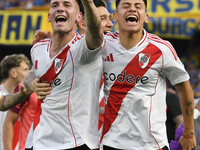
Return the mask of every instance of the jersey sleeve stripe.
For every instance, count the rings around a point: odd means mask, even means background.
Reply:
[[[32,54],[34,49],[38,47],[39,46],[43,45],[47,45],[47,43],[42,43],[35,45],[31,50],[31,56]]]
[[[144,37],[143,41],[142,40],[140,44],[138,44],[138,48],[142,43],[144,43],[144,41],[145,41],[147,37],[147,33],[145,31],[145,39]]]
[[[156,36],[152,36],[152,34],[150,34],[149,39],[156,42],[164,45],[167,46],[173,55],[175,59],[176,60],[177,60],[177,56],[178,57],[176,52],[174,48],[170,45],[168,41],[165,41],[161,39]]]
[[[106,36],[110,36],[115,39],[117,39],[117,36],[113,33],[110,33],[106,34]]]
[[[104,44],[101,49],[101,50],[105,47],[106,41],[104,38]]]

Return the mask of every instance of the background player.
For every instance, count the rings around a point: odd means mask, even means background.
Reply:
[[[26,56],[22,54],[11,54],[13,55],[8,55],[3,58],[1,62],[1,73],[4,79],[3,85],[2,83],[0,86],[0,96],[2,97],[3,95],[12,94],[13,94],[15,89],[20,82],[22,82],[27,73],[28,73],[29,69],[28,67],[30,62]],[[0,148],[3,149],[3,126],[7,111],[2,112],[2,111],[0,113]],[[0,110],[6,110],[7,110],[0,107],[1,108]],[[2,103],[1,104],[4,106]]]
[[[4,149],[8,150],[12,150],[13,149],[12,144],[14,133],[16,129],[17,128],[14,128],[17,121],[19,119],[20,126],[19,127],[19,150],[23,150],[25,149],[27,150],[32,148],[33,144],[33,128],[32,128],[38,99],[37,100],[37,95],[34,93],[31,94],[31,95],[27,97],[19,104],[8,110],[7,113],[4,124],[3,129],[3,135]],[[20,84],[19,84],[15,91],[16,92],[18,92],[20,89],[22,83]]]

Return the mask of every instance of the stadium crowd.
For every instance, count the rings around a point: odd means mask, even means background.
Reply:
[[[0,10],[14,8],[18,7],[26,9],[30,9],[36,6],[43,6],[48,5],[48,0],[1,0],[0,3]]]

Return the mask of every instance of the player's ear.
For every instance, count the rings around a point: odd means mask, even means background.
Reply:
[[[17,74],[15,70],[16,69],[11,69],[9,73],[12,78],[16,78]]]
[[[144,22],[147,23],[148,23],[148,14],[146,12],[145,17],[145,18]]]
[[[114,12],[113,15],[113,20],[114,22],[118,22],[118,17],[117,12]]]
[[[49,12],[48,14],[48,22],[50,22],[51,21]]]
[[[79,22],[81,22],[82,18],[82,13],[80,11],[77,16],[77,17],[76,21]]]

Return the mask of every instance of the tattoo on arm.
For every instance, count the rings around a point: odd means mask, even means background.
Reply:
[[[101,24],[101,19],[96,26],[91,25],[91,26],[87,24],[87,26],[88,30],[92,32],[92,31],[95,31],[100,28]],[[96,32],[94,32],[94,33],[95,33]]]
[[[34,71],[30,71],[26,76],[23,82],[28,91],[32,91],[31,86],[32,83],[36,77],[35,72]]]
[[[15,94],[10,94],[3,96],[2,104],[2,108],[4,112],[5,111],[13,107],[22,101],[26,96],[27,95],[24,95],[17,93]]]
[[[185,105],[190,106],[192,105],[192,102],[189,102]]]
[[[186,115],[193,115],[193,108],[187,108],[186,111]],[[192,104],[192,102],[188,102],[187,104],[186,102],[187,107],[190,107]]]
[[[193,115],[193,112],[194,110],[190,108],[188,109],[186,109],[185,113],[186,111],[186,115]]]
[[[87,27],[89,32],[94,34],[99,33],[97,31],[101,26],[101,19],[96,26],[91,25],[93,26],[87,24]],[[104,38],[103,32],[100,37],[97,39],[94,40],[99,40],[97,41],[102,42]]]
[[[184,129],[195,129],[192,127],[184,127]]]

